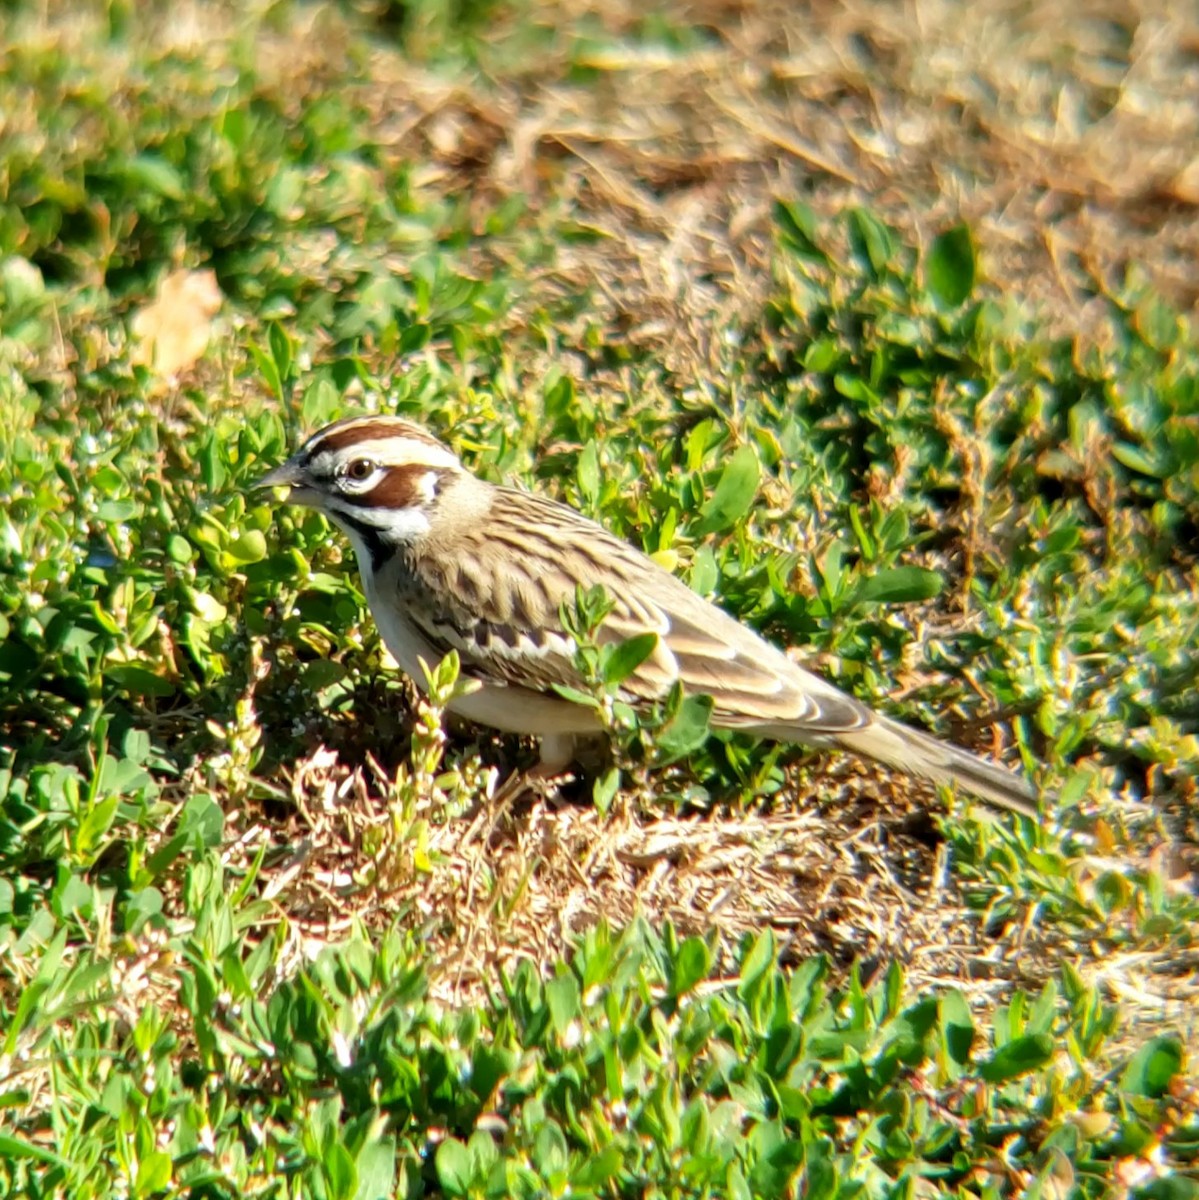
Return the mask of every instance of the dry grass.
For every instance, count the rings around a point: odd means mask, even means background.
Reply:
[[[697,3],[661,17],[703,34],[696,49],[671,50],[643,42],[624,49],[573,50],[573,65],[594,73],[585,86],[567,82],[567,38],[540,63],[537,77],[448,83],[386,51],[373,63],[366,103],[390,131],[397,156],[427,162],[429,186],[469,191],[484,209],[499,195],[519,193],[556,214],[573,216],[604,235],[598,243],[572,245],[544,286],[594,289],[629,336],[703,347],[703,330],[735,303],[752,304],[767,268],[769,202],[774,194],[802,195],[824,213],[862,203],[920,239],[963,217],[972,222],[993,280],[1038,306],[1061,331],[1084,328],[1096,290],[1135,266],[1184,308],[1199,302],[1193,264],[1199,245],[1194,217],[1199,195],[1199,16],[1185,0],[1060,5],[996,0],[964,8],[953,0],[848,0],[805,5]],[[573,3],[568,17],[588,17],[618,39],[641,27],[641,8]],[[546,24],[569,25],[556,5],[542,14]]]
[[[979,235],[992,279],[1037,305],[1064,331],[1080,327],[1095,284],[1136,266],[1185,309],[1199,303],[1193,264],[1199,245],[1199,14],[1188,0],[1083,0],[1066,9],[1049,1],[989,0],[965,8],[955,0],[816,0],[800,6],[760,0],[702,0],[655,9],[654,24],[682,34],[680,49],[647,32],[644,6],[571,0],[512,13],[510,19],[548,32],[537,53],[505,50],[504,13],[495,13],[481,71],[446,71],[422,65],[419,32],[407,53],[382,38],[366,62],[341,10],[317,5],[287,11],[288,25],[257,38],[254,57],[263,89],[301,106],[333,86],[369,113],[376,140],[404,163],[417,163],[419,187],[471,197],[482,215],[500,195],[520,194],[554,219],[573,215],[607,236],[596,245],[574,244],[549,286],[571,286],[584,276],[636,322],[659,304],[667,324],[695,309],[707,320],[734,296],[751,296],[768,260],[766,220],[773,195],[803,196],[824,213],[864,203],[900,229],[923,237],[964,216]],[[151,20],[140,33],[158,46],[224,62],[240,16],[238,7],[191,3]],[[68,4],[21,21],[19,37],[30,45],[51,40],[65,51],[93,36],[89,18]],[[107,66],[116,92],[128,63],[115,56]],[[593,30],[585,44],[567,31]]]
[[[428,839],[396,838],[396,785],[376,764],[349,765],[323,746],[294,768],[292,809],[285,820],[252,805],[233,815],[225,860],[235,876],[246,870],[264,842],[268,848],[259,888],[292,930],[292,948],[282,958],[297,964],[344,937],[353,922],[386,929],[398,919],[429,948],[428,972],[434,993],[452,1005],[478,1001],[494,984],[496,971],[524,958],[543,966],[567,954],[579,935],[601,919],[618,927],[638,918],[710,938],[717,970],[733,973],[740,940],[770,926],[787,961],[823,952],[844,971],[854,962],[867,980],[893,960],[903,964],[912,989],[953,985],[981,1004],[992,1005],[1018,987],[1037,990],[1067,959],[1124,1006],[1128,1045],[1164,1018],[1188,1029],[1195,990],[1194,967],[1167,950],[1110,956],[1100,936],[1088,944],[1028,906],[1022,921],[996,920],[965,903],[949,850],[930,815],[938,801],[917,784],[838,755],[792,765],[785,791],[759,812],[712,811],[667,817],[641,806],[633,792],[606,818],[587,800],[572,802],[557,785],[503,798],[504,788],[464,814],[446,810],[446,795],[429,781],[410,820],[428,821]],[[1080,856],[1076,868],[1084,889],[1108,869],[1127,870],[1132,863]],[[469,755],[456,767],[486,792],[496,773]],[[1163,843],[1149,831],[1143,853],[1163,853]]]

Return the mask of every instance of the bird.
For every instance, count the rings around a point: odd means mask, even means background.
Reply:
[[[585,689],[576,661],[577,642],[563,623],[563,604],[573,604],[579,589],[602,585],[612,606],[594,636],[601,645],[652,632],[654,648],[621,684],[617,696],[643,712],[664,699],[678,681],[685,693],[711,696],[710,727],[745,732],[763,739],[844,750],[934,783],[955,786],[992,806],[1036,820],[1038,793],[1027,778],[885,715],[815,674],[637,549],[572,507],[542,495],[486,481],[468,470],[448,445],[421,426],[400,416],[371,414],[340,419],[314,432],[291,457],[256,482],[255,489],[287,489],[286,502],[319,510],[345,535],[353,547],[369,608],[385,645],[399,666],[420,688],[425,686],[424,664],[433,667],[452,649],[459,655],[460,675],[475,687],[450,702],[449,710],[475,723],[540,739],[541,767],[549,772],[570,766],[580,742],[603,732],[597,709],[568,698],[556,689]]]

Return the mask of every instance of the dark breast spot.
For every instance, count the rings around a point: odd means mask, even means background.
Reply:
[[[370,557],[373,570],[377,573],[383,569],[392,556],[393,550],[384,542],[380,529],[373,525],[358,520],[344,511],[338,514],[338,519],[353,528],[365,546]]]

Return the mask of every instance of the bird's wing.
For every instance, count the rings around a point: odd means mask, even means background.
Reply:
[[[488,517],[454,533],[456,544],[413,559],[406,607],[410,617],[435,650],[457,649],[465,676],[547,690],[556,685],[583,687],[575,662],[575,646],[559,616],[562,604],[573,605],[577,587],[603,586],[614,606],[596,635],[601,644],[621,641],[651,631],[659,636],[654,650],[622,684],[621,697],[640,707],[663,698],[677,679],[689,694],[709,694],[714,700],[713,725],[766,731],[798,741],[819,741],[868,726],[873,715],[864,705],[792,663],[785,655],[636,550],[571,508],[529,494],[496,488]]]
[[[783,652],[736,619],[690,590],[680,580],[652,564],[655,570],[644,577],[637,597],[640,606],[653,612],[667,632],[660,639],[657,652],[649,657],[633,678],[633,685],[650,694],[660,694],[678,679],[689,694],[709,694],[714,702],[712,721],[717,727],[756,729],[797,741],[819,740],[868,725],[874,716],[865,705],[792,662]],[[604,637],[624,639],[639,631],[640,613],[626,613],[619,603],[603,626]]]

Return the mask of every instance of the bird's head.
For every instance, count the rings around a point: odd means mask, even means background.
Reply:
[[[464,474],[460,461],[450,449],[419,426],[394,416],[365,416],[340,420],[314,433],[294,455],[254,484],[255,488],[289,488],[287,502],[320,510],[352,539],[361,560],[364,549],[373,559],[380,544],[395,546],[413,543],[429,530],[431,518],[443,488]]]

